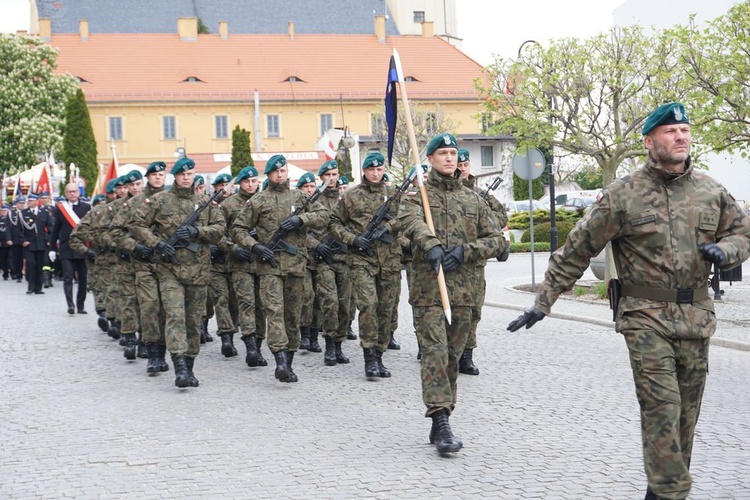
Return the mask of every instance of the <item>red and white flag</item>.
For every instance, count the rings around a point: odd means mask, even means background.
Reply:
[[[317,146],[323,150],[326,156],[327,160],[334,160],[337,154],[337,151],[333,142],[327,132],[324,132],[317,144]]]
[[[39,194],[44,193],[51,194],[51,189],[48,172],[47,171],[47,166],[45,166],[42,171],[41,175],[36,188],[36,193]]]

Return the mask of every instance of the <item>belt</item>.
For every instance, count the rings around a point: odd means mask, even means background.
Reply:
[[[695,301],[699,301],[709,297],[708,286],[692,289],[667,289],[634,285],[626,284],[622,284],[622,295],[650,300],[666,302],[672,302],[680,304],[691,303]]]

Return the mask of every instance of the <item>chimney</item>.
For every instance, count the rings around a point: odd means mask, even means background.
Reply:
[[[422,33],[422,37],[430,38],[434,36],[434,22],[432,21],[425,21],[421,23]]]
[[[198,29],[198,22],[197,18],[189,18],[180,17],[178,20],[178,32],[181,41],[197,41]]]
[[[220,21],[219,24],[219,33],[222,40],[226,40],[228,37],[228,23],[225,21]]]
[[[385,42],[386,32],[386,20],[385,16],[379,15],[375,17],[375,34],[378,42],[383,43]]]
[[[295,26],[294,21],[289,21],[288,24],[288,32],[291,40],[294,40],[295,36]]]
[[[50,41],[51,37],[51,18],[39,18],[39,36],[42,40],[46,41]]]
[[[81,19],[79,22],[79,34],[82,41],[87,41],[89,36],[89,23],[86,19]]]

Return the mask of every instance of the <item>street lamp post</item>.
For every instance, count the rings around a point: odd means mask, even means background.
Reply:
[[[558,230],[556,226],[555,197],[555,171],[553,147],[550,143],[545,154],[545,160],[549,173],[550,218],[550,252],[556,251],[558,247]],[[540,43],[534,40],[526,40],[519,47],[517,56],[517,60],[520,60],[523,47],[527,44],[532,43],[542,47]],[[552,98],[548,98],[548,105],[551,110],[552,107]]]

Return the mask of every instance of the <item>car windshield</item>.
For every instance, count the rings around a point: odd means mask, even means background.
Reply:
[[[516,207],[516,211],[528,211],[529,209],[529,202],[527,201],[516,201],[515,203]],[[534,210],[541,209],[545,209],[544,205],[535,200],[533,203],[533,208]]]

